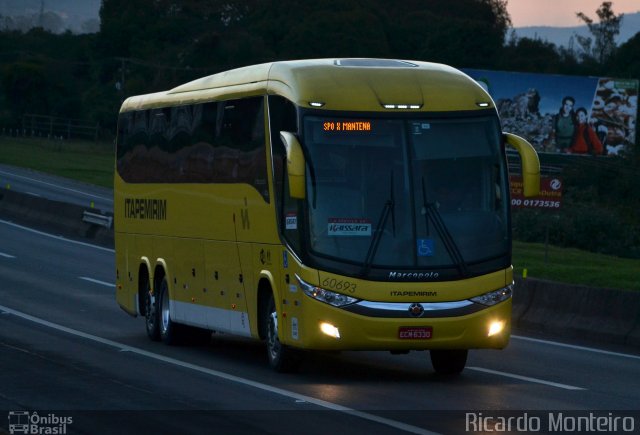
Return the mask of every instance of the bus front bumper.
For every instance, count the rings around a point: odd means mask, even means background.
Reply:
[[[286,345],[313,350],[380,350],[403,351],[409,350],[486,348],[501,349],[507,346],[511,329],[511,320],[512,300],[510,298],[493,306],[479,308],[475,311],[465,315],[432,317],[426,310],[420,317],[379,317],[349,311],[344,308],[337,308],[321,302],[307,299],[301,309],[283,313],[284,327],[280,332],[280,338]]]

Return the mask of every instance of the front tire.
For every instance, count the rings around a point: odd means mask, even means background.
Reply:
[[[301,359],[299,352],[292,348],[281,343],[278,336],[278,317],[275,305],[275,301],[272,294],[267,305],[267,309],[264,312],[264,323],[267,327],[266,336],[267,348],[267,352],[270,366],[276,371],[284,373],[296,371],[300,365]]]
[[[469,350],[464,349],[444,350],[436,349],[430,351],[430,354],[432,365],[437,374],[441,375],[450,376],[457,375],[461,373],[465,367]]]

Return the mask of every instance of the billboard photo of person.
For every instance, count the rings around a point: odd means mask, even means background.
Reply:
[[[553,134],[558,152],[565,153],[569,152],[575,135],[577,121],[573,108],[575,104],[575,99],[570,96],[566,96],[562,99],[562,103],[558,113],[554,116],[553,125]]]
[[[622,155],[635,144],[639,83],[638,79],[625,79],[499,71],[468,69],[462,70],[476,80],[491,94],[505,129],[521,136],[529,141],[539,153],[575,154]],[[587,125],[597,133],[599,142],[591,141],[594,151],[584,147],[587,143],[584,138],[573,141],[579,125],[576,110],[579,106],[585,108],[587,115],[587,120],[581,130],[585,131]],[[597,150],[601,144],[602,151]]]
[[[576,115],[577,123],[572,143],[568,151],[575,154],[603,155],[603,145],[596,133],[589,123],[587,110],[582,107],[576,110]]]

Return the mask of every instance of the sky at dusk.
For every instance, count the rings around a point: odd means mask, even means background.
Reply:
[[[577,12],[583,12],[589,17],[598,21],[596,11],[603,1],[601,0],[508,0],[507,8],[512,20],[513,27],[538,26],[571,27],[585,24],[575,16]],[[612,8],[615,14],[640,12],[640,0],[612,0]]]

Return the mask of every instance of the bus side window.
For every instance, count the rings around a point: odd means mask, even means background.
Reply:
[[[132,112],[127,112],[119,114],[116,146],[117,166],[117,172],[124,180],[128,180],[131,169],[131,156],[132,146],[130,139],[133,119]]]
[[[246,183],[251,185],[269,202],[266,161],[265,136],[263,97],[253,97],[237,100],[229,100],[218,103],[218,107],[215,143],[217,169],[223,182],[240,183]]]
[[[282,97],[276,96],[268,96],[270,135],[272,150],[273,175],[279,226],[289,243],[296,249],[300,247],[299,232],[299,227],[301,223],[297,200],[293,199],[289,196],[289,190],[286,172],[286,152],[280,136],[280,131],[298,132],[296,107],[289,101]]]

